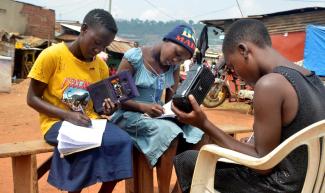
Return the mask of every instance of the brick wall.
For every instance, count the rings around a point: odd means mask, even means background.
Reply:
[[[21,9],[21,14],[25,15],[27,19],[27,23],[26,28],[25,35],[35,36],[40,38],[47,39],[54,39],[55,27],[55,10],[45,9],[41,7],[40,7],[27,4],[24,4],[22,10]]]

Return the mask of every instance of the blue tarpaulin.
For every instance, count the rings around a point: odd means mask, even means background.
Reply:
[[[322,26],[308,25],[306,29],[306,36],[304,54],[304,67],[310,70],[315,71],[316,74],[320,76],[325,76],[325,26]]]

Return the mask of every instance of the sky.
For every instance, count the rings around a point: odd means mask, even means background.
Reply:
[[[325,7],[325,0],[236,0],[156,0],[111,0],[112,4],[112,8],[111,12],[115,19],[134,19],[164,21],[174,20],[179,19],[187,21],[192,20],[196,22],[201,20],[214,19],[239,18],[243,16],[261,14],[300,8],[305,7],[312,7],[316,6]],[[108,10],[110,0],[17,0],[41,6],[55,10],[57,20],[70,20],[81,21],[87,12],[94,8],[100,8]]]

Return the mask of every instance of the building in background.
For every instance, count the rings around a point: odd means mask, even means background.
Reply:
[[[303,60],[304,56],[304,49],[306,32],[305,31],[307,24],[321,25],[325,25],[325,7],[306,7],[304,8],[281,11],[282,12],[269,13],[258,15],[248,15],[247,18],[252,18],[260,20],[265,24],[268,29],[271,36],[272,42],[273,47],[277,50],[283,55],[291,61],[295,62]],[[229,18],[225,19],[217,19],[207,20],[201,21],[205,24],[226,30],[232,23],[241,18]]]
[[[132,41],[116,36],[113,42],[108,46],[107,46],[105,51],[108,55],[108,59],[106,62],[110,68],[110,74],[113,75],[116,71],[120,62],[123,57],[125,52],[133,47],[137,46],[136,42]],[[79,22],[59,21],[56,25],[56,35],[55,40],[58,42],[70,42],[76,39],[78,36],[80,32],[81,25]]]
[[[4,71],[0,74],[1,82],[8,82],[15,81],[17,79],[21,79],[26,78],[39,53],[45,48],[49,46],[54,38],[55,33],[55,11],[53,10],[30,4],[13,0],[1,0],[0,7],[0,55],[2,56],[1,65],[12,65],[8,68],[6,75],[4,75]]]
[[[21,34],[19,35],[33,36],[44,39],[54,39],[55,25],[55,11],[53,10],[30,4],[12,0],[1,0],[0,7],[0,30],[3,30],[7,32],[13,32]]]

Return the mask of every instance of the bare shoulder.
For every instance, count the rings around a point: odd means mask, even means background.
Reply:
[[[126,70],[128,70],[132,73],[130,74],[134,74],[134,69],[132,65],[131,64],[127,59],[123,58],[120,63],[119,67],[118,68],[118,72]]]
[[[265,75],[258,80],[254,88],[254,98],[253,102],[254,108],[254,123],[255,147],[259,155],[263,156],[271,151],[280,143],[282,127],[285,123],[283,122],[283,118],[288,116],[283,114],[284,104],[288,99],[287,95],[287,91],[290,87],[290,83],[282,75],[275,73],[270,73]]]
[[[263,92],[261,93],[268,92],[274,92],[278,94],[284,89],[284,86],[288,86],[290,85],[286,78],[280,74],[276,73],[270,73],[266,75],[265,75],[258,80],[254,88],[255,93],[258,92]]]
[[[288,84],[286,79],[281,75],[276,73],[272,73],[265,75],[258,80],[254,88],[254,109],[260,109],[257,107],[261,106],[265,107],[267,105],[271,105],[270,108],[274,108],[281,105],[285,95],[284,85]]]
[[[290,83],[283,75],[276,73],[269,73],[259,79],[255,86],[254,91],[254,107],[257,117],[261,118],[270,113],[274,118],[274,114],[278,114],[282,117],[279,117],[281,122],[282,126],[289,124],[293,120],[296,115],[298,108],[298,97],[294,88]]]

